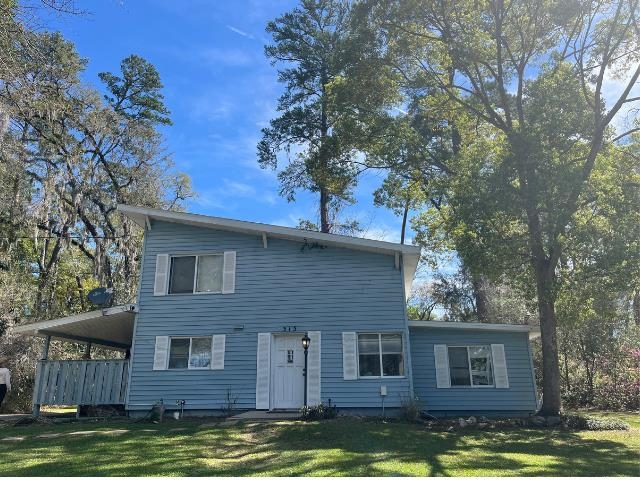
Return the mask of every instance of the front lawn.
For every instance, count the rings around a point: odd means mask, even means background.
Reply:
[[[118,421],[0,428],[0,476],[217,476],[259,475],[280,476],[368,476],[409,475],[484,476],[551,475],[555,476],[640,475],[640,433],[638,417],[631,415],[624,419],[635,423],[630,431],[564,432],[556,430],[517,429],[498,431],[435,432],[426,430],[425,426],[344,419],[313,423],[289,422],[202,426],[195,422],[169,421],[159,424]]]

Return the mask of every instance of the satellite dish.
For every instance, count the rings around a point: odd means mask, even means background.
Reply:
[[[90,291],[87,296],[88,300],[93,304],[97,306],[104,306],[109,305],[111,301],[113,296],[113,289],[111,288],[99,287],[101,288],[96,288]]]

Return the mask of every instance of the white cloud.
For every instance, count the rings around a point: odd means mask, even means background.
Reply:
[[[187,100],[190,104],[189,115],[193,120],[204,120],[208,122],[227,118],[233,113],[235,106],[232,98],[223,95],[216,91],[208,91]]]
[[[226,27],[233,32],[244,37],[251,39],[255,39],[256,38],[252,35],[248,33],[233,26],[227,24]]]

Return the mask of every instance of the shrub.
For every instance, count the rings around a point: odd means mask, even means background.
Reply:
[[[421,413],[422,407],[421,403],[418,398],[402,397],[401,400],[400,414],[400,418],[410,423],[414,423],[418,422],[421,418]]]
[[[327,419],[331,419],[337,417],[337,407],[331,404],[327,405],[319,404],[314,406],[305,406],[300,409],[301,419],[305,421],[310,421]]]
[[[565,417],[565,424],[570,428],[580,430],[628,430],[631,426],[623,421],[615,419],[608,419],[577,415],[569,415]]]

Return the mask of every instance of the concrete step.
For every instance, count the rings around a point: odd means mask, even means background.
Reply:
[[[300,413],[297,411],[259,411],[255,410],[253,411],[248,411],[228,418],[226,422],[238,421],[242,420],[259,421],[284,420],[295,420],[300,418]]]

